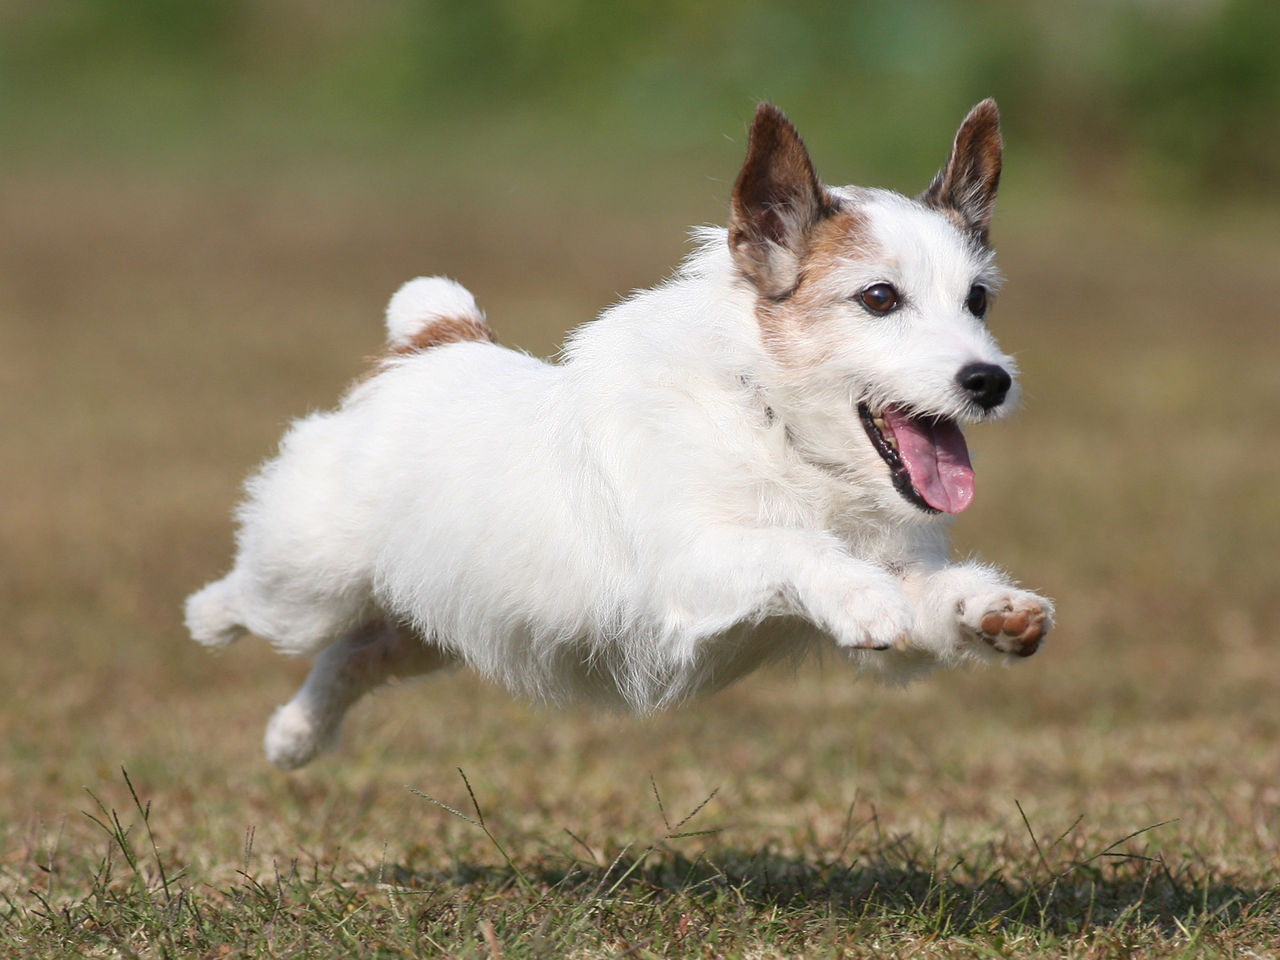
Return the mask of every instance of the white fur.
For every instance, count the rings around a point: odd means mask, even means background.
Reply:
[[[972,420],[953,383],[957,367],[976,360],[1013,366],[982,325],[956,306],[975,276],[994,282],[991,261],[939,213],[886,191],[836,191],[864,212],[885,255],[873,263],[853,259],[822,281],[832,288],[832,302],[785,364],[763,341],[755,293],[736,268],[722,229],[701,231],[699,249],[669,283],[637,293],[572,334],[560,363],[550,364],[493,344],[468,340],[390,358],[331,411],[303,417],[286,433],[278,453],[250,479],[239,512],[238,558],[231,573],[188,598],[187,623],[197,641],[219,646],[252,631],[288,654],[320,655],[306,687],[273,718],[265,741],[270,759],[286,769],[307,762],[333,738],[345,709],[372,685],[457,662],[537,701],[587,699],[646,712],[727,683],[765,662],[833,644],[859,666],[903,678],[935,665],[1000,655],[979,625],[983,613],[1038,601],[986,566],[949,564],[944,521],[907,503],[893,488],[856,415],[856,401],[871,398]],[[413,280],[397,293],[386,312],[390,344],[405,344],[431,318],[480,315],[470,294],[450,280]],[[847,302],[847,295],[886,275],[912,292],[910,309],[893,318],[871,318]]]

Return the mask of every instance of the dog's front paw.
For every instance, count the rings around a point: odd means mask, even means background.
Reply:
[[[957,612],[962,624],[973,634],[999,652],[1025,658],[1034,654],[1053,625],[1053,605],[1051,601],[1026,591],[1010,590],[960,601]]]

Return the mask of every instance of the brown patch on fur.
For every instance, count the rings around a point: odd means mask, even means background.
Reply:
[[[868,219],[860,208],[842,208],[839,212],[819,223],[810,235],[807,255],[802,267],[805,280],[820,278],[830,274],[836,267],[852,259],[863,260],[876,257],[879,253],[878,247],[871,238]]]
[[[806,253],[800,263],[796,285],[781,298],[758,298],[756,312],[765,346],[779,361],[789,366],[798,366],[820,358],[823,349],[820,327],[822,313],[832,305],[835,292],[825,281],[842,266],[851,260],[875,259],[879,250],[870,236],[866,217],[860,209],[844,207],[817,223],[806,237]]]
[[[496,344],[497,339],[493,330],[481,319],[473,317],[441,317],[429,322],[406,342],[392,346],[388,352],[392,355],[406,355],[450,343],[469,341],[485,341]]]
[[[445,317],[433,320],[424,325],[415,336],[406,342],[389,346],[384,354],[366,359],[372,367],[357,379],[356,384],[361,384],[379,374],[395,359],[409,356],[418,352],[450,343],[472,341],[498,343],[496,335],[484,320],[473,317]]]

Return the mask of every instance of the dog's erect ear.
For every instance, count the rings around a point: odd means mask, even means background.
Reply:
[[[768,102],[758,105],[750,132],[747,157],[733,189],[729,230],[729,244],[737,267],[752,281],[763,296],[775,298],[787,295],[796,285],[810,229],[832,211],[835,204],[820,183],[805,145],[793,125],[778,108]]]
[[[986,99],[972,109],[958,130],[949,158],[928,189],[921,195],[920,200],[929,206],[956,212],[980,242],[986,244],[1002,167],[1002,142],[1000,133],[998,108],[994,100]]]

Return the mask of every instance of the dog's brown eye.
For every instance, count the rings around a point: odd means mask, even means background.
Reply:
[[[983,284],[974,284],[970,290],[966,302],[967,309],[976,317],[982,318],[988,310],[988,290]]]
[[[858,298],[865,307],[875,313],[884,314],[889,313],[899,305],[898,291],[890,284],[881,282],[873,284],[861,291]]]

